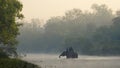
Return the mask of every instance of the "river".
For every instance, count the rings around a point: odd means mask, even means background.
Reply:
[[[65,57],[59,58],[58,56],[60,55],[56,55],[50,54],[52,55],[46,54],[27,54],[27,56],[23,58],[22,59],[26,61],[30,62],[42,67],[43,68],[120,68],[120,57],[114,56],[108,56],[110,57],[106,56],[105,57],[103,56],[91,56],[79,55],[78,59],[66,59]]]

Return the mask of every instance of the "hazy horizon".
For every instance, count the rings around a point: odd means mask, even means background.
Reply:
[[[120,39],[120,34],[119,29],[120,26],[118,22],[120,21],[119,19],[120,13],[119,15],[119,11],[114,14],[112,11],[112,10],[119,10],[118,4],[120,2],[116,1],[110,1],[106,0],[102,1],[94,0],[87,0],[83,1],[77,0],[72,1],[74,0],[67,1],[69,0],[62,1],[64,0],[59,1],[55,0],[48,1],[44,0],[35,1],[31,0],[29,1],[25,0],[25,1],[22,0],[23,4],[23,14],[27,19],[32,18],[34,19],[30,19],[30,22],[25,20],[24,22],[23,20],[24,26],[20,28],[20,32],[21,34],[18,39],[19,42],[18,47],[18,51],[22,52],[33,53],[33,52],[38,53],[61,53],[61,51],[64,51],[67,47],[71,47],[80,54],[95,55],[120,55],[120,49],[119,45]],[[81,8],[83,10],[88,10],[88,12],[81,12]],[[40,20],[44,18],[44,22]],[[63,14],[65,16],[60,16]],[[56,17],[51,17],[53,16],[58,16]],[[43,26],[42,24],[45,22],[45,23]],[[77,8],[78,9],[73,9],[73,8]],[[90,12],[93,11],[92,13]],[[47,21],[45,20],[48,19]],[[91,7],[91,11],[90,9]]]
[[[26,20],[29,20],[33,18],[37,18],[41,19],[46,20],[53,16],[60,16],[64,15],[65,12],[74,8],[77,8],[85,11],[86,10],[90,10],[91,5],[94,4],[99,4],[97,5],[105,4],[110,8],[115,11],[120,9],[120,7],[119,9],[120,3],[119,5],[120,1],[118,0],[39,0],[33,1],[35,0],[28,0],[30,1],[26,0],[20,0],[23,4],[23,9],[22,13],[24,14]]]

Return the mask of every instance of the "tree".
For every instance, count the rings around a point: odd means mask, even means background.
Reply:
[[[112,21],[111,21],[114,17],[112,13],[112,10],[109,8],[104,4],[101,5],[93,4],[91,7],[93,11],[95,16],[94,15],[94,20],[95,20],[94,24],[97,23],[96,25],[99,27],[102,26],[107,25],[111,25],[112,23]]]
[[[17,37],[18,34],[19,36],[19,26],[22,25],[18,22],[16,21],[23,18],[23,15],[20,13],[22,9],[23,5],[17,0],[0,0],[0,46],[5,46],[6,48],[6,46],[14,48],[17,43],[16,37]]]

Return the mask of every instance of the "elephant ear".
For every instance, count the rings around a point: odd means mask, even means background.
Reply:
[[[65,56],[66,55],[66,51],[64,51],[59,55],[61,56]]]

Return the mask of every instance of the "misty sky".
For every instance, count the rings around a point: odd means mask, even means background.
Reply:
[[[84,10],[89,10],[92,4],[106,4],[107,6],[115,11],[120,9],[120,0],[20,0],[23,4],[24,5],[23,8],[22,14],[23,13],[25,17],[25,19],[37,18],[46,20],[47,19],[53,16],[65,15],[63,14],[68,10],[75,8],[81,9]]]

